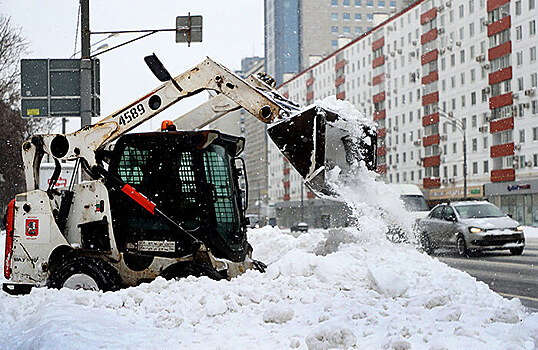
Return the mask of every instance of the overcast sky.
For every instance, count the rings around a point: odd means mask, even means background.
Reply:
[[[192,43],[190,48],[185,44],[176,44],[174,32],[157,33],[149,37],[107,53],[101,55],[101,117],[106,116],[148,92],[160,84],[144,63],[143,57],[155,52],[174,77],[197,64],[208,56],[233,70],[240,69],[240,59],[249,56],[263,56],[263,0],[155,0],[151,1],[131,0],[90,0],[90,30],[95,31],[174,28],[176,15],[203,15],[203,43]],[[25,58],[69,58],[74,52],[79,4],[78,0],[0,0],[0,12],[4,15],[11,17],[12,24],[21,28],[23,36],[29,41],[29,52]],[[151,123],[153,128],[157,127],[162,119],[172,119],[206,99],[205,93],[194,102],[181,102]],[[106,41],[111,47],[133,38],[133,35],[124,34]],[[107,36],[92,35],[92,44]],[[80,51],[80,35],[77,35],[77,51]]]

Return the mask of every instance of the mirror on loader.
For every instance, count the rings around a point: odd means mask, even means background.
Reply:
[[[307,187],[319,196],[336,196],[327,181],[326,172],[337,166],[345,172],[353,164],[363,161],[368,170],[376,170],[377,136],[374,128],[360,122],[347,120],[335,113],[319,106],[313,106],[291,117],[277,122],[268,128],[268,134],[279,149],[303,178]]]

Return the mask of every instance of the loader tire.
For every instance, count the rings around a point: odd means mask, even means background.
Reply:
[[[173,279],[185,278],[189,276],[200,277],[205,276],[211,279],[216,280],[220,280],[226,277],[210,266],[204,263],[194,262],[188,262],[186,263],[177,263],[173,265],[166,268],[161,274],[162,277],[168,280]]]
[[[122,280],[117,270],[102,259],[86,257],[74,257],[64,262],[52,270],[47,281],[47,287],[59,289],[64,288],[92,290],[111,291],[119,290],[122,286]]]

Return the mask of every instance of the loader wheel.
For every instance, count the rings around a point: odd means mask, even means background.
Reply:
[[[192,261],[194,262],[181,263],[177,263],[166,268],[161,274],[162,277],[168,280],[173,279],[185,278],[189,276],[199,277],[206,276],[214,280],[220,280],[226,277],[210,266],[206,264]]]
[[[122,286],[122,281],[120,276],[116,269],[103,260],[97,258],[81,257],[76,257],[66,261],[54,269],[51,273],[47,281],[47,287],[59,289],[64,288],[77,289],[111,291],[119,290]]]

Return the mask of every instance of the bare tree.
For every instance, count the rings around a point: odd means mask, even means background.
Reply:
[[[0,208],[3,214],[6,205],[16,194],[22,192],[25,187],[24,174],[22,164],[21,145],[28,133],[29,126],[27,120],[21,118],[19,107],[20,96],[19,87],[19,65],[20,58],[27,48],[27,43],[20,33],[20,29],[14,28],[7,17],[0,16]]]

